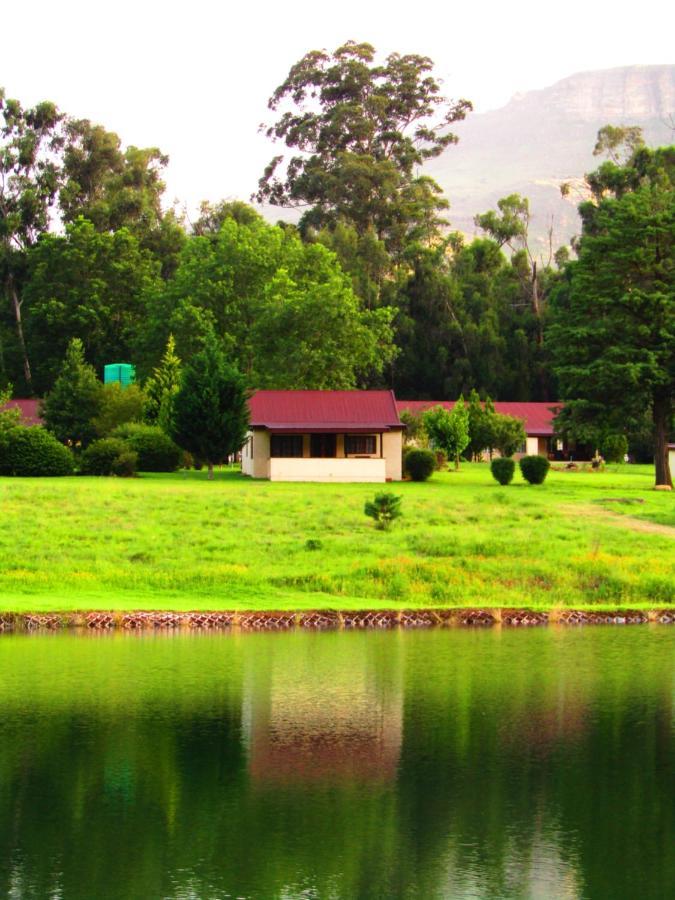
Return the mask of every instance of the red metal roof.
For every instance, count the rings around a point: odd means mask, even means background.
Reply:
[[[554,435],[553,420],[556,411],[561,408],[561,404],[538,402],[508,402],[494,401],[495,412],[519,418],[523,421],[526,433],[531,436],[550,436]],[[398,412],[408,411],[417,414],[435,406],[440,405],[450,410],[455,406],[455,401],[413,401],[396,400]]]
[[[15,408],[20,410],[22,418],[22,424],[27,425],[42,425],[42,419],[39,413],[40,400],[34,399],[13,399],[0,408],[0,410]]]
[[[249,403],[252,427],[265,428],[274,431],[383,431],[402,428],[393,391],[259,390],[251,396]]]

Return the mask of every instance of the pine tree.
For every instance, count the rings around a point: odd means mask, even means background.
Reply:
[[[43,403],[41,412],[46,426],[62,443],[84,447],[98,436],[92,421],[100,413],[102,397],[102,385],[96,375],[94,368],[85,361],[84,347],[80,338],[73,338],[67,348],[61,372]]]
[[[226,361],[215,340],[211,339],[184,369],[179,389],[174,397],[172,435],[178,445],[206,462],[208,466],[208,478],[213,479],[213,466],[239,450],[245,441],[249,422],[249,413],[244,377]]]
[[[175,351],[175,339],[170,333],[164,354],[158,366],[154,368],[144,387],[146,398],[145,417],[149,424],[158,424],[167,434],[171,434],[173,417],[173,402],[180,385],[182,366],[181,361]]]
[[[673,487],[668,462],[668,433],[672,427],[675,388],[675,192],[666,178],[661,182],[647,184],[616,199],[604,198],[596,209],[582,208],[586,215],[578,260],[567,267],[567,282],[555,298],[553,323],[547,340],[565,404],[557,426],[572,433],[581,434],[590,425],[594,432],[617,433],[640,426],[646,410],[651,410],[654,426],[656,484]]]

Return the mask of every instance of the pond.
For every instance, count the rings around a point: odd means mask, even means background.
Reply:
[[[673,691],[675,631],[666,626],[599,627],[582,629],[396,631],[383,633],[18,635],[0,637],[0,896],[76,900],[179,898],[606,898],[663,898],[675,896],[675,724]]]

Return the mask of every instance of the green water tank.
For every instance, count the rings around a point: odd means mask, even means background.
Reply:
[[[121,363],[104,365],[104,384],[116,382],[120,383],[124,387],[125,387],[135,382],[135,367],[131,364]]]

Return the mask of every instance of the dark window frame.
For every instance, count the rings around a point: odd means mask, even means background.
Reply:
[[[303,436],[296,434],[272,434],[270,438],[270,458],[303,458]]]
[[[345,434],[344,441],[345,455],[350,456],[354,455],[359,456],[374,456],[377,452],[377,439],[376,435],[355,434]],[[362,441],[362,447],[358,446]],[[367,448],[372,446],[372,450]]]
[[[337,434],[324,432],[322,433],[314,433],[310,435],[310,458],[337,458]]]

